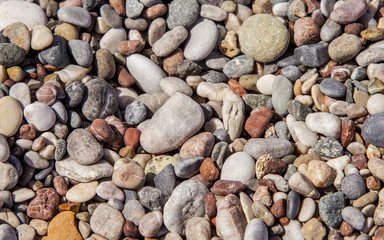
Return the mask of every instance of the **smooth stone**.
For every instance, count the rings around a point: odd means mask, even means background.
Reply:
[[[257,86],[257,90],[261,93],[267,95],[272,95],[272,87],[274,82],[276,78],[276,76],[271,74],[266,74],[259,78],[259,79],[256,84]]]
[[[115,170],[113,173],[112,177],[112,181],[119,187],[127,189],[137,189],[143,186],[143,185],[145,181],[145,174],[144,170],[139,164],[134,161],[130,161],[126,163],[124,163],[121,165],[115,166]]]
[[[10,151],[8,143],[5,137],[1,134],[0,135],[0,162],[6,162],[8,159],[10,155]]]
[[[262,220],[258,219],[252,219],[248,224],[245,230],[244,239],[245,240],[261,240],[268,239],[268,230],[265,224]]]
[[[274,81],[272,87],[272,103],[276,113],[282,116],[286,115],[288,113],[287,106],[288,102],[293,98],[293,86],[291,82],[286,77],[282,76],[277,76]]]
[[[323,161],[319,160],[313,160],[308,163],[307,172],[308,177],[315,186],[318,187],[322,188],[329,187],[333,182],[336,176],[336,173],[333,168],[331,168],[328,164]]]
[[[320,35],[321,40],[327,42],[329,42],[333,40],[337,37],[338,37],[342,30],[342,26],[328,18],[324,24],[321,28]]]
[[[200,106],[189,97],[180,93],[176,93],[156,112],[140,136],[140,141],[141,145],[147,152],[156,153],[163,153],[174,149],[178,147],[198,131],[204,125],[204,113]],[[158,127],[159,125],[163,126],[162,131]],[[173,117],[173,121],[169,121],[170,116]],[[171,131],[167,130],[169,129],[174,129]]]
[[[174,170],[177,177],[182,178],[190,178],[198,173],[201,165],[204,160],[204,158],[202,157],[197,157],[193,158],[188,158],[177,160],[174,166]]]
[[[140,89],[147,93],[157,92],[161,91],[160,84],[161,79],[165,78],[166,76],[164,72],[161,68],[148,58],[140,54],[132,54],[126,58],[126,63],[128,70],[137,81],[136,83]]]
[[[275,4],[272,9],[272,11],[276,16],[283,17],[287,17],[287,14],[290,3],[288,2],[280,2],[276,4]]]
[[[366,12],[368,7],[366,1],[362,0],[355,1],[351,0],[348,0],[342,3],[331,12],[330,17],[332,20],[340,24],[347,24],[355,22],[358,19]]]
[[[295,172],[289,179],[288,183],[290,187],[290,188],[294,190],[300,194],[305,197],[310,197],[316,199],[320,198],[320,194],[316,188],[311,182],[308,178],[299,172]]]
[[[181,26],[188,27],[192,25],[196,20],[199,15],[200,9],[200,7],[196,0],[175,0],[170,4],[168,12],[168,16],[166,20],[169,29],[173,29],[177,26]]]
[[[93,232],[98,234],[108,239],[113,240],[119,240],[123,230],[123,226],[125,221],[123,216],[120,211],[112,207],[108,204],[103,203],[98,205],[94,212],[93,212],[92,216],[90,220],[90,226]]]
[[[139,225],[140,221],[144,216],[145,214],[145,210],[143,206],[139,201],[135,199],[130,199],[132,200],[127,200],[124,206],[122,213],[125,219],[131,221],[137,226]]]
[[[283,240],[303,240],[305,239],[301,231],[301,229],[302,227],[300,222],[296,220],[291,220],[288,225],[284,226],[284,233],[282,237]]]
[[[71,24],[85,28],[89,27],[91,24],[91,16],[87,10],[81,7],[71,6],[63,6],[65,7],[61,7],[57,13],[57,15],[58,19]]]
[[[327,232],[326,228],[323,225],[320,220],[314,218],[303,224],[301,231],[305,239],[322,239],[326,236]]]
[[[252,73],[254,69],[254,63],[253,59],[245,55],[241,55],[241,56],[236,57],[231,60],[224,65],[223,69],[223,73],[229,77],[230,78],[238,78],[246,74]]]
[[[31,44],[31,35],[26,25],[20,22],[16,23],[14,23],[10,25],[9,25],[3,30],[2,35],[10,40],[10,42],[24,49],[26,54],[29,52]]]
[[[369,64],[383,61],[384,57],[383,51],[384,45],[384,41],[380,41],[371,45],[366,49],[360,52],[355,58],[357,63],[362,67],[367,67]]]
[[[118,28],[122,26],[122,21],[119,15],[110,5],[106,4],[105,4],[100,7],[100,14],[101,16],[108,26],[110,26],[113,28]]]
[[[317,208],[316,202],[311,198],[305,198],[302,202],[300,212],[299,210],[298,219],[301,222],[306,222],[313,217]]]
[[[0,134],[4,135],[5,137],[9,137],[14,135],[18,130],[22,122],[23,118],[23,113],[19,101],[9,96],[5,96],[0,99]]]
[[[383,104],[384,98],[384,94],[382,94],[378,93],[378,94],[371,95],[367,103],[367,109],[369,113],[373,115],[374,114],[382,112],[384,112],[384,108],[382,102]]]
[[[41,50],[47,47],[51,44],[53,40],[53,36],[51,31],[48,27],[41,25],[37,25],[32,28],[31,35],[31,48],[34,50]]]
[[[49,165],[49,164],[48,160],[42,157],[39,153],[32,151],[28,151],[24,156],[24,161],[30,166],[37,169],[44,169],[48,167]]]
[[[302,72],[301,71],[298,67],[291,65],[287,66],[282,69],[282,74],[291,81],[294,81],[298,79],[302,76]]]
[[[186,28],[182,26],[176,26],[176,27],[169,31],[163,34],[161,38],[159,39],[152,45],[152,49],[155,55],[161,57],[165,57],[169,55],[175,50],[178,48],[181,43],[185,41],[188,36],[188,32]]]
[[[86,67],[92,64],[93,58],[93,52],[91,46],[87,43],[81,40],[70,40],[68,43],[68,47],[69,51],[75,59],[76,63],[80,65],[81,66]]]
[[[139,230],[142,236],[143,235],[145,237],[153,237],[160,229],[162,225],[163,221],[163,217],[161,212],[159,211],[154,211],[146,214],[140,221],[139,226]]]
[[[208,70],[210,71],[203,72],[201,75],[202,79],[206,82],[213,83],[226,83],[228,81],[228,77],[224,74],[218,71],[212,70]]]
[[[130,103],[125,109],[125,113],[124,118],[126,122],[130,125],[136,125],[140,123],[145,120],[147,113],[147,111],[145,105],[139,101],[137,101]]]
[[[365,182],[363,178],[358,174],[352,173],[354,174],[349,174],[343,179],[341,187],[342,187],[342,192],[350,199],[354,200],[362,196],[366,191]]]
[[[216,220],[217,230],[223,239],[243,239],[245,231],[246,223],[246,219],[243,217],[239,199],[238,197],[232,194],[230,194],[225,197],[217,201],[217,215]]]
[[[384,161],[382,159],[378,158],[371,158],[368,162],[368,164],[367,165],[369,170],[371,171],[372,175],[382,180],[384,179],[383,168],[384,170]]]
[[[21,240],[34,240],[36,236],[36,230],[34,228],[27,224],[20,224],[16,229],[16,231],[18,235],[18,239]],[[10,238],[5,238],[8,239]]]
[[[195,217],[190,219],[187,223],[186,228],[186,238],[192,240],[210,240],[211,238],[211,229],[209,221],[201,217]]]
[[[153,116],[154,113],[160,109],[169,98],[169,96],[162,92],[152,92],[154,93],[150,93],[142,94],[139,96],[135,98],[134,102],[139,102],[143,103],[146,107],[147,115],[148,118]]]
[[[320,133],[321,134],[327,137],[339,138],[341,133],[341,120],[336,116],[332,114],[328,113],[312,113],[308,114],[305,120],[307,127],[314,132]]]
[[[300,196],[296,191],[292,190],[288,193],[288,195],[286,201],[286,217],[289,219],[294,219],[298,215],[300,208]]]
[[[90,165],[96,162],[103,157],[103,150],[102,146],[90,132],[84,129],[76,129],[70,133],[67,139],[67,151],[71,158],[73,160],[82,165]]]
[[[365,140],[370,143],[378,147],[384,147],[384,136],[381,134],[376,134],[378,133],[382,133],[384,130],[383,126],[384,120],[384,113],[378,113],[371,115],[364,123],[362,129],[362,135]]]
[[[70,158],[66,158],[66,159],[56,162],[55,167],[57,173],[61,175],[80,182],[90,182],[99,179],[104,178],[111,177],[113,173],[113,168],[106,160],[101,160],[92,165],[84,166],[79,164],[75,161]]]
[[[218,35],[218,29],[216,25],[213,21],[206,19],[200,19],[193,26],[189,32],[188,38],[186,40],[184,50],[184,57],[192,61],[199,61],[205,59],[212,51],[215,47]]]
[[[241,26],[239,30],[239,43],[242,51],[247,55],[252,57],[255,61],[265,63],[271,62],[277,59],[284,54],[288,47],[289,43],[289,34],[287,29],[280,21],[273,17],[269,15],[265,14],[258,14],[251,17],[247,18]]]
[[[201,4],[200,15],[200,16],[211,20],[219,22],[223,21],[227,18],[228,14],[228,13],[221,8],[213,5],[207,4],[203,4],[202,6]]]
[[[306,45],[304,45],[297,48],[294,51],[295,56],[299,59],[300,63],[308,67],[319,67],[325,64],[325,63],[329,61],[328,48],[328,43],[323,42],[321,43]]]
[[[17,22],[21,22],[25,24],[30,31],[35,26],[42,25],[46,26],[47,22],[47,17],[44,11],[41,7],[36,4],[25,1],[5,1],[0,3],[0,16],[3,16],[0,21],[0,31],[2,31],[5,27],[9,25]]]
[[[205,63],[210,69],[222,71],[225,65],[230,59],[221,53],[217,51],[213,51],[206,57],[205,62]]]
[[[342,216],[342,210],[345,206],[345,203],[344,194],[340,192],[336,193],[334,193],[321,197],[319,203],[319,213],[322,220],[327,226],[334,228],[338,227],[341,223],[343,219]]]
[[[18,239],[13,228],[9,225],[4,223],[0,225],[0,240],[16,240]]]
[[[64,89],[66,96],[65,100],[64,98],[64,103],[66,107],[72,108],[75,107],[81,103],[83,99],[85,92],[86,87],[85,86],[83,83],[79,82],[74,82],[70,84]]]
[[[343,63],[348,61],[354,58],[360,51],[362,47],[362,44],[358,36],[351,34],[345,34],[333,40],[330,44],[328,50],[329,55],[331,59],[339,63]]]
[[[239,181],[245,184],[251,179],[255,177],[255,162],[251,156],[248,153],[244,152],[237,152],[232,155],[228,158],[227,158],[222,167],[220,179],[222,180],[226,180]]]
[[[202,217],[205,212],[203,197],[207,192],[208,194],[208,189],[201,183],[194,180],[188,180],[190,181],[185,181],[178,185],[173,191],[171,196],[166,203],[164,207],[163,215],[164,225],[172,232],[176,232],[182,235],[185,235],[185,227],[188,220],[194,217]]]
[[[227,131],[230,139],[233,141],[237,138],[241,136],[245,119],[245,106],[243,101],[241,97],[230,89],[223,89],[223,96],[222,115],[224,127]]]
[[[112,54],[116,53],[118,48],[119,43],[127,39],[127,33],[125,29],[121,28],[112,28],[106,32],[100,40],[99,42],[100,46],[100,48],[109,50]]]
[[[1,191],[8,190],[12,189],[18,182],[19,176],[18,178],[18,173],[16,169],[12,164],[8,163],[0,163],[0,176],[2,176],[1,180],[0,181],[0,189]]]
[[[42,59],[48,64],[49,64],[58,68],[63,68],[70,64],[71,62],[70,58],[69,57],[67,46],[67,42],[63,37],[56,35],[54,35],[52,44],[47,48],[39,52],[38,56]]]
[[[350,206],[345,208],[342,211],[342,217],[344,221],[350,225],[355,229],[359,231],[363,229],[365,227],[366,221],[365,217],[362,212],[355,208]]]
[[[339,157],[343,154],[344,150],[342,145],[338,141],[333,138],[323,138],[317,142],[312,146],[312,150],[318,155],[321,157],[330,158],[334,158]]]
[[[332,98],[338,98],[336,99],[343,98],[346,94],[346,87],[340,82],[332,78],[325,78],[320,84],[320,91],[324,94]]]
[[[254,159],[258,159],[259,158],[263,155],[268,154],[272,155],[273,158],[277,158],[280,159],[284,157],[293,153],[294,149],[293,145],[288,141],[284,139],[274,138],[252,138],[245,144],[244,148],[244,152],[246,152],[251,155]]]
[[[308,147],[312,146],[316,142],[318,138],[317,134],[310,130],[305,123],[306,122],[299,121],[292,123],[292,128],[294,131],[295,135],[300,142],[301,143],[306,146]]]
[[[29,105],[25,107],[24,112],[25,119],[26,119],[28,123],[30,123],[34,125],[38,131],[45,131],[51,128],[54,124],[56,119],[56,115],[52,108],[45,104],[40,102],[34,102],[33,104],[29,104]],[[41,116],[45,116],[42,120]]]
[[[173,95],[178,92],[182,93],[188,96],[192,96],[193,92],[193,91],[189,85],[184,81],[179,78],[173,77],[165,77],[167,78],[163,78],[160,82],[160,87],[164,93],[171,97]]]
[[[296,120],[300,121],[304,121],[308,114],[312,112],[311,108],[308,106],[296,100],[290,100],[287,105],[287,109],[289,114],[293,116]],[[276,129],[276,126],[275,127]]]
[[[67,191],[66,195],[65,195],[68,201],[76,203],[81,203],[86,202],[92,199],[96,194],[96,189],[98,185],[98,181],[92,181],[94,182],[84,183],[80,183],[74,186]]]

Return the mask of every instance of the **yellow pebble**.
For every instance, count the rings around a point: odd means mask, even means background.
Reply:
[[[18,82],[24,79],[25,75],[23,69],[18,66],[14,66],[7,69],[7,73],[10,79],[11,79],[16,82]]]
[[[384,29],[376,27],[371,27],[361,32],[361,36],[365,39],[369,41],[378,41],[382,39],[383,37],[383,35]]]

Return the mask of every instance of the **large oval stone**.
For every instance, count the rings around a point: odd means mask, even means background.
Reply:
[[[377,113],[370,116],[364,123],[362,129],[362,134],[364,139],[368,142],[376,146],[380,147],[384,147],[384,112],[380,112],[382,113]]]
[[[294,149],[293,145],[288,141],[284,139],[274,138],[254,138],[252,139],[251,139],[246,143],[244,147],[244,151],[250,154],[253,158],[257,159],[263,155],[265,154],[269,154],[273,156],[273,158],[278,158],[278,159],[293,153]]]
[[[11,97],[7,96],[0,99],[0,134],[2,134],[6,137],[9,137],[15,134],[19,128],[23,119],[23,113],[20,105],[18,101]]]
[[[242,52],[252,57],[256,61],[265,63],[273,61],[277,59],[287,50],[289,43],[289,33],[287,29],[279,20],[272,16],[267,14],[258,14],[248,18],[241,26],[239,30],[239,41],[241,48]]]
[[[176,93],[155,113],[143,131],[140,137],[141,146],[143,147],[146,152],[157,154],[167,152],[175,149],[178,147],[195,134],[204,124],[204,114],[202,109],[199,104],[198,104],[189,97],[180,93]]]

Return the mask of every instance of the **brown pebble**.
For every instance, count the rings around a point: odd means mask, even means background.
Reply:
[[[152,20],[158,17],[165,15],[167,12],[167,6],[164,4],[157,4],[153,6],[144,10],[142,13],[142,15],[145,19]]]
[[[269,191],[273,192],[271,193],[276,193],[278,191],[273,180],[269,179],[262,179],[258,180],[259,185],[263,186],[267,186]]]
[[[286,205],[285,203],[285,199],[280,199],[274,203],[270,209],[271,213],[277,218],[281,218],[285,216],[285,209]]]
[[[124,16],[125,14],[125,1],[121,0],[109,0],[110,6],[121,16],[126,17]]]
[[[236,194],[244,190],[245,189],[245,185],[239,181],[223,180],[219,180],[215,182],[211,190],[213,194],[218,195],[225,196],[229,194]]]
[[[315,10],[320,9],[320,2],[316,0],[305,0],[305,2],[307,6],[307,12],[310,14],[314,12]]]
[[[136,83],[136,79],[127,71],[125,67],[121,65],[117,65],[116,71],[116,75],[115,76],[117,79],[119,84],[124,87],[129,87]]]
[[[234,79],[230,79],[228,82],[228,84],[231,90],[232,90],[241,96],[245,95],[246,93],[247,95],[247,91],[239,84],[239,82]]]
[[[283,217],[279,219],[279,221],[283,226],[287,226],[289,223],[290,222],[288,218],[287,217]]]
[[[350,23],[352,24],[347,24],[344,28],[344,32],[350,34],[352,34],[356,35],[360,37],[360,34],[363,29],[364,31],[364,27],[363,24],[359,23]]]
[[[114,140],[115,138],[115,134],[114,132],[108,123],[103,119],[95,119],[92,123],[90,128],[89,130],[96,138],[97,139],[102,142],[110,142]]]
[[[140,40],[127,40],[129,41],[124,41],[120,42],[117,49],[119,53],[123,54],[124,55],[128,56],[134,53],[141,51],[144,46],[143,45]]]
[[[372,239],[375,240],[384,240],[384,226],[380,226],[382,227],[378,227],[376,230],[374,235]]]
[[[20,127],[19,132],[19,134],[20,138],[25,139],[31,140],[35,139],[36,135],[36,129],[34,125],[32,124],[24,124]]]
[[[48,220],[52,219],[55,215],[56,214],[59,202],[59,196],[55,190],[56,189],[50,188],[45,188],[38,190],[35,197],[29,204],[27,210],[27,215],[32,218],[35,218],[43,220]]]
[[[299,47],[303,45],[311,44],[316,43],[320,41],[320,28],[311,17],[303,17],[305,18],[301,18],[295,22],[294,27],[294,40],[295,44]]]
[[[331,76],[331,73],[333,69],[337,64],[337,62],[332,60],[331,60],[319,69],[319,74],[320,72],[321,77],[326,78]]]
[[[254,201],[258,201],[265,205],[265,206],[270,207],[273,203],[272,198],[268,190],[268,187],[266,186],[259,186],[256,190],[252,197],[253,202]]]
[[[215,140],[213,134],[210,132],[204,132],[194,136],[185,142],[182,146],[179,153],[181,159],[187,158],[204,157],[205,157],[209,156],[212,150]]]
[[[36,98],[41,102],[46,104],[50,106],[51,105],[56,101],[57,92],[56,87],[52,84],[44,84],[36,93]]]
[[[286,168],[287,167],[285,162],[283,160],[279,159],[271,159],[270,161],[266,162],[265,167],[265,173],[268,174],[270,173],[275,174],[281,174],[285,172]]]
[[[123,228],[123,232],[126,237],[139,238],[141,236],[139,232],[138,227],[131,221],[127,220],[124,225]]]
[[[250,117],[246,120],[244,128],[250,136],[254,138],[258,138],[262,135],[266,128],[273,115],[271,110],[267,107],[263,107],[253,112]]]
[[[183,61],[184,58],[183,51],[179,48],[177,49],[166,57],[164,58],[163,63],[163,67],[164,71],[168,73],[170,75],[175,75],[177,72],[177,67],[179,63]]]
[[[216,216],[217,211],[216,204],[216,200],[214,194],[211,192],[207,192],[209,193],[205,194],[203,198],[205,207],[205,211],[208,216],[212,217]]]
[[[379,178],[378,178],[374,176],[370,176],[368,177],[367,177],[366,181],[366,185],[369,190],[380,190],[381,186],[381,184]]]
[[[206,158],[202,163],[200,167],[200,175],[208,181],[214,181],[218,178],[220,173],[218,169],[216,167],[212,159],[210,158]]]
[[[359,153],[361,154],[356,154],[351,157],[351,161],[350,163],[356,166],[359,170],[364,169],[368,168],[367,167],[367,160],[365,156],[366,155]]]
[[[112,145],[117,145],[121,144],[124,135],[126,130],[126,127],[121,120],[114,116],[108,116],[105,120],[110,126],[112,130],[113,130],[115,134],[115,138],[111,144]]]
[[[349,145],[352,142],[355,135],[355,125],[353,121],[350,119],[346,118],[342,120],[342,124],[341,139],[341,143],[343,147],[345,147]]]
[[[135,128],[128,128],[125,132],[124,136],[124,140],[125,146],[130,146],[136,149],[139,143],[141,132],[141,131]]]
[[[350,225],[344,221],[343,221],[340,226],[340,233],[344,236],[348,236],[352,234],[354,230],[354,228]]]
[[[54,187],[59,195],[63,196],[67,193],[68,189],[68,186],[65,181],[63,177],[59,175],[58,174],[53,180]]]

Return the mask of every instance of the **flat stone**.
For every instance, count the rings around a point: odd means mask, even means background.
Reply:
[[[188,27],[192,25],[195,21],[199,15],[200,9],[200,7],[196,0],[189,0],[185,1],[181,0],[176,0],[171,3],[169,7],[169,14],[167,18],[167,22],[168,28],[172,29],[177,26],[181,26]]]
[[[356,35],[350,34],[345,34],[333,40],[330,44],[328,50],[329,55],[331,59],[339,63],[343,63],[348,61],[354,58],[360,51],[362,47],[362,44],[360,40]]]
[[[115,240],[119,239],[122,233],[124,222],[124,218],[120,211],[112,207],[108,204],[103,203],[98,206],[93,213],[90,222],[90,226],[93,232],[98,234],[108,239]]]
[[[2,31],[5,27],[9,25],[17,22],[21,22],[25,24],[31,31],[34,26],[41,25],[46,25],[47,21],[47,17],[45,12],[39,5],[32,3],[24,1],[5,1],[0,3],[0,15],[4,17],[0,21],[0,31]]]
[[[163,221],[163,216],[161,212],[159,211],[154,211],[146,214],[140,221],[139,226],[139,230],[142,236],[143,235],[145,237],[153,237],[160,229],[162,225]]]
[[[212,51],[216,44],[218,33],[219,33],[216,25],[213,21],[206,19],[199,19],[193,26],[190,31],[184,47],[184,54],[185,58],[194,61],[199,61],[205,59]],[[190,1],[196,1],[194,0],[187,0]]]
[[[15,99],[11,97],[7,96],[0,98],[0,133],[6,137],[9,137],[15,134],[18,130],[20,126],[23,119],[23,113],[19,102]]]
[[[289,43],[289,34],[287,28],[279,21],[275,18],[269,15],[265,14],[258,14],[248,18],[241,26],[239,30],[239,41],[241,49],[245,54],[252,57],[256,61],[265,63],[274,61],[284,54],[288,47]]]
[[[308,114],[305,120],[306,124],[310,130],[321,134],[328,137],[339,138],[341,133],[341,120],[336,116],[332,114],[328,113],[311,113],[309,114]]]
[[[190,98],[180,93],[176,93],[156,112],[140,136],[140,141],[142,146],[147,152],[158,153],[166,152],[176,148],[179,146],[194,134],[201,128],[204,122],[204,115],[200,106]],[[158,126],[159,124],[164,126],[163,130],[159,131]],[[170,117],[174,117],[171,123],[169,120]],[[174,130],[168,132],[168,128]],[[177,132],[177,136],[173,134]]]
[[[66,159],[56,162],[55,167],[56,165],[56,171],[61,175],[80,182],[90,182],[102,178],[111,177],[113,172],[113,168],[106,160],[101,160],[91,165],[85,166],[79,164],[75,161],[70,158],[66,158]]]
[[[91,16],[87,10],[81,7],[71,6],[64,6],[66,7],[61,7],[57,13],[58,19],[71,24],[85,28],[89,27],[91,24]]]
[[[67,47],[67,42],[63,37],[56,35],[54,35],[52,44],[47,48],[39,52],[39,56],[47,63],[58,68],[63,68],[70,64],[70,60]]]
[[[170,231],[185,235],[185,227],[189,219],[196,217],[202,217],[205,212],[203,197],[209,190],[201,183],[194,180],[191,180],[183,182],[174,189],[171,196],[164,206],[163,216],[164,224]]]
[[[68,136],[67,143],[67,151],[71,158],[78,163],[82,165],[90,165],[98,161],[103,155],[103,149],[99,142],[96,140],[90,132],[84,129],[76,129]]]
[[[294,149],[292,144],[288,141],[284,139],[274,138],[254,138],[252,139],[251,139],[246,143],[244,147],[244,151],[250,154],[253,158],[257,159],[261,157],[262,155],[266,154],[270,154],[273,158],[277,158],[279,159],[284,157],[285,156],[292,154]]]
[[[338,98],[343,98],[346,94],[346,87],[340,82],[332,78],[325,78],[320,84],[320,91],[324,94],[330,97],[340,99]]]
[[[253,59],[245,55],[241,55],[241,56],[236,57],[231,60],[224,65],[223,69],[223,73],[227,75],[230,78],[238,78],[246,74],[252,73],[254,69],[254,63]]]
[[[125,29],[121,28],[112,28],[106,32],[100,40],[100,48],[109,50],[112,54],[116,53],[117,52],[119,43],[127,39],[127,33]]]
[[[312,219],[305,223],[302,228],[301,231],[305,239],[316,239],[320,240],[324,238],[325,237],[327,233],[326,229],[323,225],[318,219],[312,218]]]
[[[353,207],[349,207],[351,206],[344,208],[342,211],[342,217],[344,221],[350,225],[355,229],[359,231],[363,229],[365,227],[366,221],[365,217],[361,211]]]
[[[88,201],[92,199],[96,194],[96,189],[98,185],[98,181],[92,181],[94,182],[82,183],[76,184],[76,185],[68,190],[66,194],[66,198],[71,202],[78,203],[83,203]]]
[[[152,49],[155,54],[160,57],[165,57],[169,55],[175,50],[177,49],[182,42],[184,42],[188,36],[188,32],[186,28],[182,26],[176,26],[176,27],[166,33],[152,45]]]
[[[55,239],[59,238],[68,239],[79,240],[83,239],[78,230],[76,225],[75,218],[75,213],[71,211],[64,211],[55,216],[50,223],[48,227],[48,238],[51,239]]]
[[[126,58],[126,63],[128,70],[137,81],[136,83],[140,89],[148,93],[157,92],[161,91],[160,84],[160,80],[166,77],[165,73],[163,72],[161,68],[152,61],[146,57],[140,54],[132,54]]]
[[[342,26],[339,24],[333,21],[332,21],[329,17],[321,28],[320,36],[321,40],[328,42],[332,41],[333,40],[340,35],[340,34],[342,30]]]
[[[366,12],[368,7],[366,2],[363,0],[356,1],[348,0],[341,4],[335,9],[331,12],[330,17],[332,20],[340,24],[347,24],[355,22],[358,19]]]

